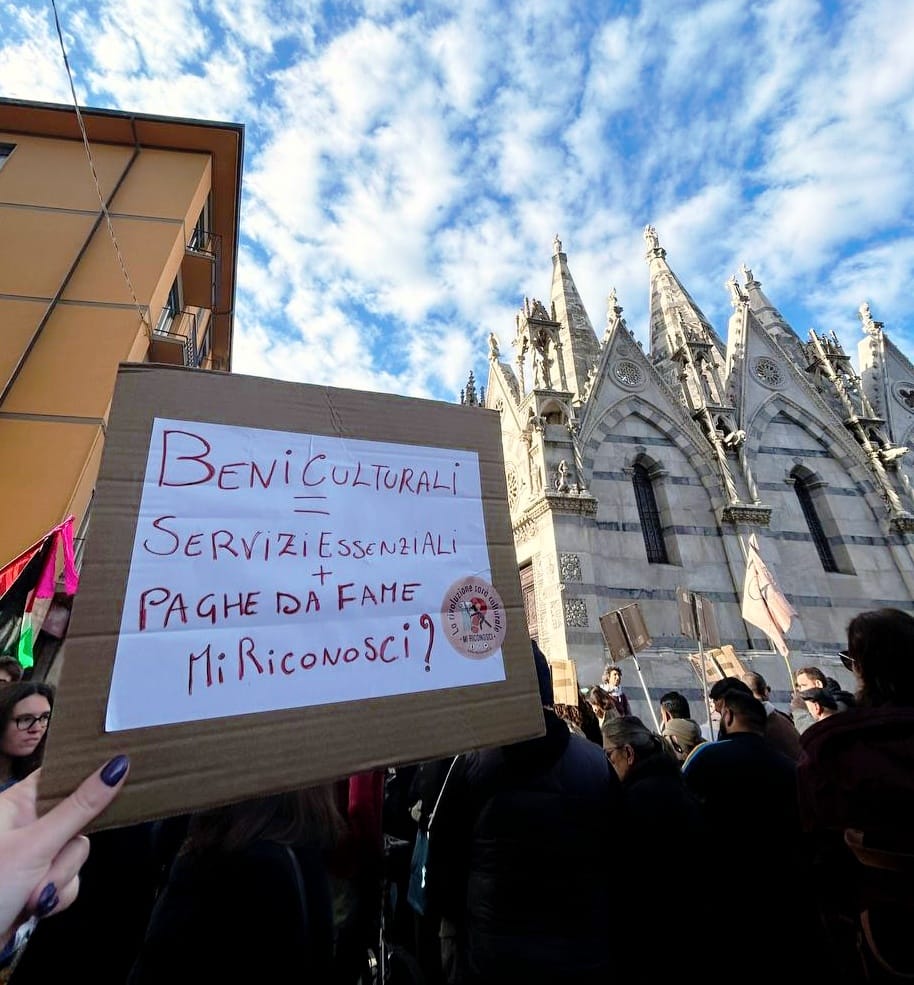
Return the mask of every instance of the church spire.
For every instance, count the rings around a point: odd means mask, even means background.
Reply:
[[[552,317],[560,326],[561,356],[567,388],[573,395],[573,400],[579,401],[584,398],[585,386],[588,376],[600,353],[600,346],[569,269],[566,255],[562,249],[562,242],[556,234],[553,244],[553,272],[551,292]]]
[[[655,363],[670,359],[680,346],[683,335],[696,335],[722,353],[723,345],[709,322],[667,263],[665,249],[661,247],[655,227],[649,224],[644,230],[644,237],[647,247],[646,259],[649,265],[650,277],[650,307],[651,357]]]

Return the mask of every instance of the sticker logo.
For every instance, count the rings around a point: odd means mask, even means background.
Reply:
[[[442,622],[445,635],[455,650],[463,656],[473,659],[484,659],[501,647],[506,633],[506,620],[502,600],[493,586],[481,578],[469,577],[457,581],[447,590],[442,605]]]

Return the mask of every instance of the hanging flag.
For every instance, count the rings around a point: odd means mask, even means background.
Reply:
[[[23,627],[27,638],[31,630],[31,611],[34,592],[51,552],[52,538],[48,537],[34,554],[13,583],[0,600],[0,655],[20,658],[20,644],[22,640],[23,654],[28,654],[27,661],[31,655],[31,647],[27,639],[23,640]],[[22,666],[31,666],[27,663]]]
[[[760,556],[756,534],[749,537],[747,565],[743,592],[742,609],[742,619],[763,631],[783,657],[787,657],[789,649],[785,638],[796,612],[777,585],[771,573]]]
[[[63,571],[64,589],[67,594],[74,595],[78,587],[78,576],[75,566],[73,544],[74,517],[70,516],[54,528],[40,541],[0,570],[0,655],[16,657],[23,668],[30,668],[34,662],[33,650],[36,628],[33,624],[32,615],[35,599],[52,598],[55,593],[58,552],[62,547],[64,556]]]

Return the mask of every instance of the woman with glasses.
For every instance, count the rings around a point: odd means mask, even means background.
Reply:
[[[0,691],[0,791],[4,790],[26,777],[40,765],[53,705],[54,690],[48,685],[35,682],[7,684]]]

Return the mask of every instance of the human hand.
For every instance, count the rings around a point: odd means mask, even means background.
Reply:
[[[19,925],[35,916],[40,917],[63,910],[73,902],[78,892],[78,872],[88,856],[89,841],[79,833],[107,807],[117,795],[129,770],[129,759],[125,756],[116,756],[88,778],[70,795],[41,817],[37,817],[36,804],[39,769],[0,794],[0,948],[5,948]]]

